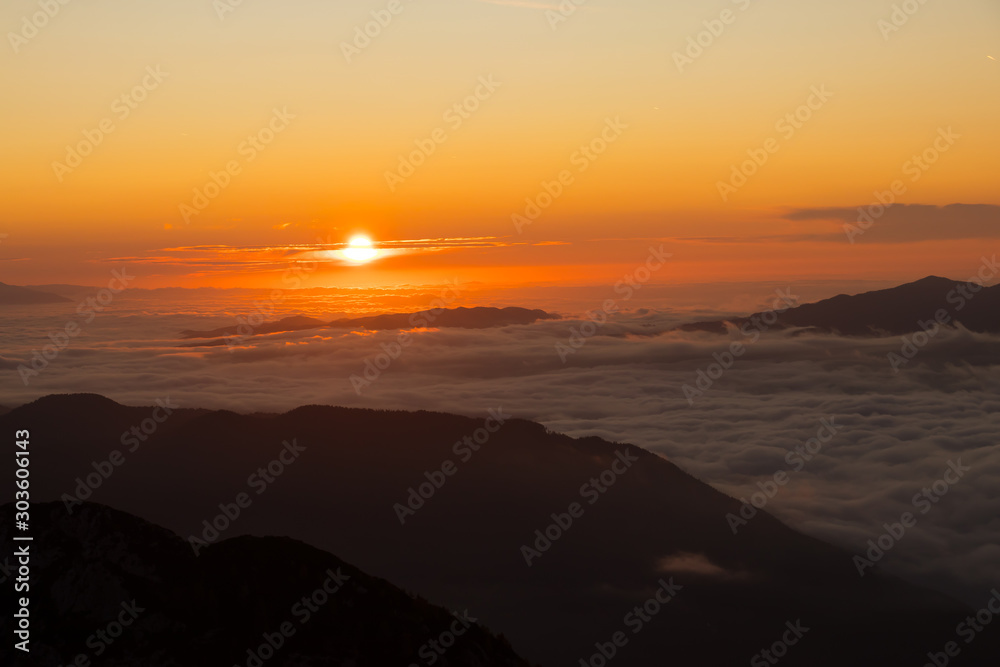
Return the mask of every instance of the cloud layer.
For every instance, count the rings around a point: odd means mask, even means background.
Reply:
[[[945,206],[922,205],[918,204],[882,206],[879,201],[872,202],[855,208],[820,208],[798,209],[787,215],[787,219],[798,221],[828,221],[852,225],[863,224],[864,240],[869,243],[902,243],[941,240],[983,239],[1000,237],[1000,206],[987,204],[953,204]],[[838,232],[826,237],[814,237],[817,240],[845,241],[845,234]]]
[[[749,497],[781,470],[790,476],[765,508],[796,528],[859,553],[905,511],[916,512],[919,522],[882,562],[888,569],[975,602],[1000,580],[1000,448],[996,447],[1000,433],[1000,337],[953,330],[938,336],[897,373],[886,356],[901,349],[901,339],[844,339],[831,336],[766,334],[690,402],[683,387],[697,387],[700,371],[714,376],[732,341],[716,335],[670,331],[689,314],[644,310],[615,315],[603,327],[581,319],[486,330],[424,330],[411,332],[407,344],[397,332],[300,332],[257,337],[245,348],[178,349],[175,333],[206,317],[125,310],[100,316],[25,387],[15,370],[61,322],[60,317],[10,319],[3,353],[0,404],[12,406],[49,393],[96,392],[126,404],[147,404],[168,396],[181,406],[280,412],[305,404],[424,409],[478,415],[498,406],[560,432],[637,444],[662,454],[692,474],[735,497]],[[972,469],[924,514],[915,511],[913,498],[958,460]],[[785,457],[816,435],[822,419],[832,419],[842,428],[800,471]]]

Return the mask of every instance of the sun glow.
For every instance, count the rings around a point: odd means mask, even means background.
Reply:
[[[341,251],[344,257],[353,262],[358,263],[365,263],[375,258],[378,254],[378,250],[374,248],[373,243],[367,236],[362,235],[358,235],[351,238],[347,247]]]

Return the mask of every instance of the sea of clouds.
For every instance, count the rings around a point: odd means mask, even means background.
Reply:
[[[178,406],[276,412],[310,404],[446,411],[476,416],[500,405],[507,413],[541,422],[554,431],[636,444],[663,455],[696,477],[735,497],[748,498],[780,470],[790,477],[767,502],[766,509],[797,529],[859,554],[907,510],[918,520],[886,555],[881,567],[979,605],[1000,582],[1000,396],[1000,337],[956,330],[939,333],[897,372],[887,359],[904,344],[900,338],[862,339],[798,332],[767,332],[755,342],[744,338],[745,352],[731,361],[725,354],[740,336],[676,332],[677,324],[707,315],[701,310],[634,309],[612,314],[598,327],[588,316],[484,330],[430,329],[410,332],[406,344],[398,332],[313,330],[253,337],[234,347],[181,347],[180,330],[207,329],[232,323],[232,315],[216,305],[156,307],[148,296],[123,298],[89,322],[36,376],[17,371],[70,320],[80,320],[70,307],[7,308],[0,352],[0,406],[13,407],[50,393],[91,392],[131,405],[144,405],[169,396]],[[970,470],[924,514],[914,507],[913,498],[959,460]],[[824,418],[841,428],[799,471],[787,461],[788,452],[816,435]]]

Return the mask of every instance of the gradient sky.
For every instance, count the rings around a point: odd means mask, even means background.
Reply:
[[[310,286],[428,284],[452,278],[507,284],[613,282],[661,243],[676,257],[656,281],[736,281],[810,278],[907,280],[934,273],[963,278],[1000,245],[1000,126],[1000,6],[988,0],[929,1],[886,39],[877,24],[894,11],[888,0],[753,0],[668,3],[645,0],[590,0],[553,30],[546,0],[401,0],[402,11],[348,64],[341,47],[386,1],[248,0],[219,17],[224,0],[70,1],[25,43],[10,43],[39,4],[12,0],[0,8],[0,24],[8,33],[0,77],[4,91],[0,198],[0,281],[19,284],[97,283],[120,263],[136,267],[144,286],[271,285],[308,245],[323,241],[332,249],[360,231],[395,250],[365,267],[329,260],[308,278]],[[851,245],[841,225],[899,178],[907,185],[899,202],[942,207],[957,203],[989,206],[896,209]],[[510,218],[564,169],[573,172],[573,183],[535,222],[518,233]],[[384,175],[438,127],[449,137],[411,177],[391,192]],[[780,148],[727,202],[720,197],[717,183],[773,136]],[[242,172],[188,224],[178,209],[233,159]],[[725,9],[736,18],[695,61],[679,71],[673,56]],[[79,166],[58,178],[52,165],[106,118],[115,127]],[[961,136],[915,183],[906,175],[904,163],[933,145],[940,127]],[[581,173],[573,154],[601,133],[608,119],[619,119],[628,129]],[[775,124],[823,85],[834,94],[789,138]],[[238,147],[270,122],[276,107],[296,116],[251,162]],[[482,76],[501,85],[455,129],[443,114],[475,91]],[[149,66],[170,74],[124,119],[115,100],[142,82]]]

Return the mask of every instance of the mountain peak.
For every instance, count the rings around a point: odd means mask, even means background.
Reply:
[[[71,302],[68,298],[51,293],[13,285],[11,285],[0,282],[0,305],[29,305],[60,303]]]
[[[1000,333],[1000,286],[983,288],[977,284],[931,275],[913,282],[854,295],[840,295],[813,303],[804,304],[779,313],[776,321],[768,328],[775,330],[798,328],[817,332],[856,336],[903,335],[919,331],[921,322],[934,321],[941,314],[946,325],[953,326],[958,323],[974,332]],[[765,313],[757,313],[736,320],[698,322],[681,326],[680,330],[725,333],[729,322],[739,328],[745,325],[756,326],[753,321]]]
[[[64,408],[83,409],[109,409],[125,407],[115,401],[99,394],[83,392],[79,393],[53,394],[41,397],[25,405],[24,407],[42,407],[46,409],[60,409]]]
[[[952,279],[934,275],[930,275],[907,284],[916,285],[920,284],[924,285],[939,284],[954,284],[960,282]]]

